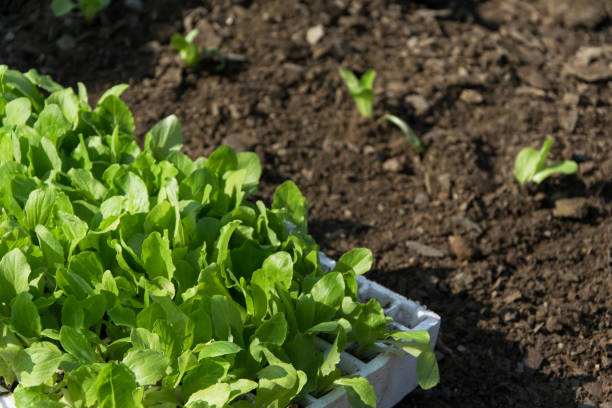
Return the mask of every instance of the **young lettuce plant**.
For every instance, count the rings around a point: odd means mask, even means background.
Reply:
[[[373,70],[369,70],[358,79],[352,71],[344,68],[339,68],[339,74],[348,88],[351,95],[361,115],[367,118],[371,118],[373,109],[373,83],[377,73]],[[418,153],[422,153],[424,149],[420,140],[416,134],[405,121],[395,115],[387,113],[377,120],[379,122],[388,121],[397,126],[404,134],[413,148]]]
[[[173,34],[170,41],[174,49],[179,52],[179,54],[186,67],[190,69],[196,69],[203,60],[212,62],[216,64],[215,69],[218,71],[224,70],[226,63],[225,58],[216,47],[209,47],[202,53],[194,42],[194,40],[198,33],[198,29],[193,29],[184,37],[178,33]]]
[[[539,184],[554,173],[572,174],[578,170],[578,165],[575,161],[569,160],[558,162],[545,167],[547,157],[553,143],[554,138],[548,138],[543,144],[540,150],[529,147],[522,149],[516,157],[515,162],[515,178],[521,185],[530,181]]]
[[[287,407],[309,394],[320,395],[335,387],[344,387],[352,406],[375,408],[376,396],[367,378],[344,375],[339,367],[342,352],[352,342],[363,355],[381,342],[416,357],[416,376],[422,388],[430,388],[439,381],[438,368],[426,331],[395,332],[378,301],[359,302],[357,277],[372,268],[372,251],[358,247],[341,256],[332,270],[323,271],[317,244],[307,231],[307,201],[293,182],[287,180],[276,189],[271,206],[247,198],[256,192],[261,173],[260,159],[252,152],[235,153],[229,146],[221,146],[208,157],[195,160],[180,152],[184,137],[176,115],[163,119],[146,134],[143,149],[136,141],[133,115],[119,96],[128,86],[118,85],[105,92],[94,107],[89,105],[86,87],[79,83],[77,92],[33,71],[23,74],[0,64],[0,380],[14,391],[16,407],[94,407],[241,408],[249,405],[239,397],[250,393],[257,407]],[[333,347],[326,353],[320,350],[321,337],[329,339]]]
[[[377,73],[373,70],[368,70],[359,80],[352,71],[344,68],[339,68],[339,74],[348,88],[350,93],[354,100],[358,110],[363,117],[372,118],[373,102],[373,83]]]
[[[77,0],[76,3],[72,0],[52,0],[51,6],[53,14],[57,17],[62,16],[77,8],[82,12],[86,20],[90,22],[95,18],[96,14],[105,8],[110,4],[111,0]]]

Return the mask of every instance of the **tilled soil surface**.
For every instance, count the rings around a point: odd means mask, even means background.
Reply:
[[[76,13],[59,20],[51,15],[47,1],[5,1],[0,7],[0,62],[21,70],[36,68],[69,86],[82,80],[95,95],[120,81],[132,85],[123,97],[134,112],[139,137],[163,117],[175,112],[181,120],[189,154],[206,155],[221,144],[257,152],[264,164],[261,198],[269,202],[274,186],[293,178],[310,201],[310,231],[329,255],[336,256],[355,246],[367,246],[375,252],[376,264],[369,277],[431,308],[442,316],[442,332],[437,346],[442,382],[434,390],[413,392],[400,403],[400,407],[612,407],[612,3],[606,0],[385,1],[381,0],[143,1],[116,0],[89,25]],[[340,65],[361,73],[375,68],[375,117],[389,111],[405,119],[423,139],[425,152],[418,156],[396,127],[361,118],[336,71]],[[551,178],[538,186],[519,187],[513,178],[513,159],[523,146],[539,147],[546,137],[555,137],[551,159],[573,158],[581,165],[577,175]],[[217,73],[212,66],[188,72],[168,43],[171,34],[199,28],[199,45],[217,47],[228,58],[227,68]]]

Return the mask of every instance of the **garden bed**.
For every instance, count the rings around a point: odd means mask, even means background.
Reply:
[[[610,371],[612,207],[611,117],[612,89],[606,76],[612,32],[606,1],[524,0],[387,2],[383,1],[298,2],[286,1],[203,3],[186,1],[178,10],[170,1],[147,2],[142,11],[127,8],[117,0],[89,26],[76,16],[56,20],[37,0],[0,6],[0,62],[21,70],[36,68],[68,86],[80,81],[99,93],[119,81],[132,84],[124,96],[134,114],[139,135],[171,112],[180,117],[191,156],[209,153],[221,143],[256,151],[264,164],[262,198],[269,203],[272,189],[285,179],[294,179],[311,203],[311,232],[332,257],[355,246],[371,247],[376,257],[371,279],[424,304],[444,317],[445,324],[438,343],[442,384],[432,391],[415,391],[398,406],[575,406],[581,403],[596,405],[612,400]],[[336,70],[340,65],[360,72],[376,68],[375,97],[380,115],[386,110],[405,118],[426,144],[424,155],[416,155],[397,129],[360,120]],[[513,159],[522,147],[540,145],[546,136],[554,136],[553,159],[574,158],[581,166],[576,176],[549,179],[539,187],[519,188],[513,178]],[[197,24],[211,44],[234,57],[225,73],[186,72],[168,42],[174,32],[183,32]],[[602,74],[594,82],[575,66],[582,46],[599,48],[587,69]],[[324,35],[312,46],[305,37],[308,30],[321,24]]]

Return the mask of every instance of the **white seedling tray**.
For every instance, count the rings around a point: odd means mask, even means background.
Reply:
[[[416,368],[416,359],[410,355],[405,355],[381,351],[366,362],[346,352],[341,353],[340,368],[345,375],[355,375],[367,378],[375,389],[378,398],[377,403],[377,408],[391,408],[417,387]],[[356,276],[359,287],[359,300],[364,302],[374,298],[380,303],[384,310],[386,315],[393,318],[393,328],[399,330],[425,330],[429,333],[431,347],[435,346],[440,327],[440,316],[421,305],[404,297],[377,283],[369,280],[363,276]],[[299,404],[305,408],[351,408],[343,388],[337,388],[318,398],[308,395]],[[334,268],[335,262],[320,252],[320,261],[324,269],[330,270]],[[383,351],[386,346],[380,346]],[[331,347],[330,343],[325,346]]]
[[[13,395],[10,393],[7,394],[5,389],[0,387],[0,391],[5,393],[1,394],[0,395],[0,408],[15,408],[14,402]]]
[[[369,361],[363,361],[347,352],[342,352],[339,366],[343,374],[361,376],[367,378],[373,386],[378,397],[377,408],[391,408],[409,393],[417,387],[416,371],[416,359],[410,355],[405,355],[382,351],[373,356]],[[366,301],[372,298],[378,300],[387,315],[393,318],[393,328],[399,330],[425,330],[429,333],[431,347],[435,346],[440,326],[440,316],[419,304],[404,297],[362,276],[358,276],[359,294],[360,301]],[[317,398],[308,394],[299,404],[302,408],[351,408],[343,388],[336,388],[326,394]],[[15,408],[12,394],[0,395],[0,408]],[[323,268],[328,270],[333,268],[335,262],[321,253],[320,260]],[[323,340],[319,339],[318,344],[322,349],[327,349],[332,346]],[[384,350],[385,346],[381,344],[380,349]]]

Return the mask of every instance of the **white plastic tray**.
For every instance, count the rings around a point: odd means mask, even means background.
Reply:
[[[417,387],[416,371],[416,359],[409,355],[400,355],[395,353],[381,352],[366,362],[346,352],[342,352],[339,365],[344,374],[362,376],[368,379],[373,386],[378,397],[377,408],[391,408],[409,393]],[[435,346],[440,326],[440,317],[419,304],[404,297],[362,276],[358,276],[357,280],[359,287],[359,300],[366,301],[373,298],[379,301],[387,315],[394,319],[394,325],[397,330],[425,330],[429,332],[431,347]],[[337,388],[318,398],[308,395],[298,404],[305,408],[351,408],[343,388]],[[12,394],[5,394],[0,396],[0,408],[15,408]],[[320,260],[324,269],[332,269],[335,263],[321,252]],[[332,346],[321,339],[319,343],[322,349]]]
[[[15,408],[14,401],[12,394],[4,394],[0,395],[0,408]]]
[[[391,408],[409,393],[415,389],[418,384],[416,377],[416,360],[413,356],[386,352],[381,352],[366,362],[344,351],[341,355],[340,369],[347,375],[356,375],[366,377],[373,386],[378,397],[377,408]],[[430,336],[430,344],[434,348],[438,335],[441,321],[440,316],[419,304],[404,297],[375,282],[369,280],[363,276],[358,276],[359,294],[360,301],[366,301],[372,298],[378,300],[387,315],[394,319],[394,327],[398,330],[427,330]],[[351,408],[345,392],[342,388],[336,388],[323,396],[316,398],[308,394],[300,404],[305,408]],[[324,269],[333,269],[335,262],[320,252],[320,261]]]

